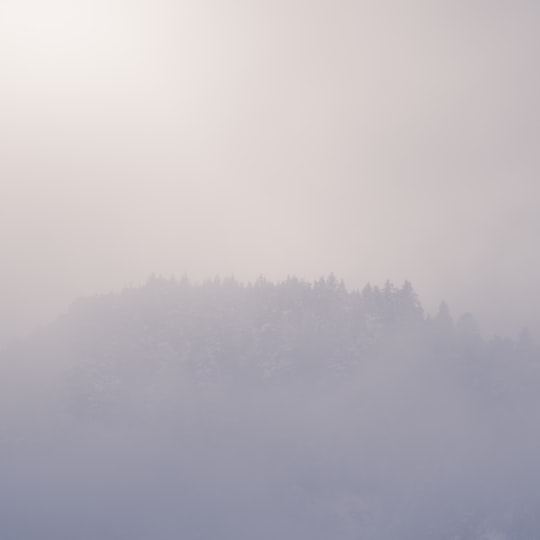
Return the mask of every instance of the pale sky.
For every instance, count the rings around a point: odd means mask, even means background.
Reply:
[[[234,274],[238,279],[283,278],[292,273],[310,280],[333,271],[351,287],[410,279],[430,312],[445,298],[455,316],[471,310],[486,332],[516,333],[522,325],[540,332],[540,257],[538,252],[540,145],[540,3],[531,1],[403,1],[255,0],[2,0],[0,4],[0,343],[58,315],[78,296],[112,291],[143,283],[150,274],[189,276],[194,280]]]

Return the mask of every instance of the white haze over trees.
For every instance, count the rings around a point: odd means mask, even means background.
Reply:
[[[334,271],[353,289],[370,282],[411,280],[432,312],[443,297],[460,313],[469,309],[481,319],[483,333],[515,334],[524,325],[540,336],[540,257],[538,252],[540,152],[540,69],[540,2],[536,0],[387,0],[381,2],[362,0],[0,0],[0,344],[56,317],[76,298],[143,284],[152,272],[201,280],[219,274],[253,281],[260,274],[279,281],[291,273],[312,280]]]
[[[444,302],[436,314],[426,315],[411,284],[375,286],[349,291],[332,275],[311,283],[294,278],[275,283],[262,278],[248,285],[229,279],[192,284],[187,280],[153,278],[143,287],[75,302],[66,314],[28,339],[4,348],[0,361],[0,527],[2,540],[193,540],[197,539],[244,540],[532,540],[540,537],[540,436],[536,427],[540,411],[540,353],[525,331],[515,338],[482,338],[471,315],[453,318]]]
[[[540,536],[540,357],[540,252],[538,248],[540,184],[540,0],[0,0],[0,540],[538,540]],[[150,279],[152,273],[194,279]],[[215,275],[236,278],[205,281]]]

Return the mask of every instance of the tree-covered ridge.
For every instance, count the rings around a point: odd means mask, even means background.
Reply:
[[[385,339],[405,331],[420,330],[424,320],[422,308],[411,285],[407,282],[399,289],[388,283],[383,288],[367,286],[362,292],[346,290],[344,284],[331,275],[312,284],[293,277],[279,283],[273,283],[261,278],[254,283],[242,284],[233,279],[215,280],[193,285],[186,280],[179,281],[153,278],[143,288],[126,290],[121,294],[78,301],[59,325],[59,329],[66,326],[78,336],[77,347],[117,347],[122,344],[138,350],[137,355],[153,357],[157,354],[184,360],[198,374],[242,368],[261,371],[264,376],[295,369],[310,371],[355,364],[364,356],[375,352]]]
[[[166,356],[179,356],[199,364],[219,364],[224,369],[275,360],[275,369],[293,364],[310,369],[327,367],[335,361],[349,366],[399,341],[413,343],[427,352],[451,355],[500,356],[507,355],[533,356],[537,353],[526,331],[522,332],[517,340],[494,338],[486,341],[480,335],[473,317],[467,313],[454,322],[444,301],[435,316],[426,315],[411,284],[407,281],[399,288],[388,282],[382,287],[368,285],[362,290],[347,291],[344,284],[332,275],[311,283],[292,277],[276,284],[261,277],[254,283],[242,284],[232,278],[207,281],[201,284],[192,284],[185,278],[179,281],[152,277],[142,288],[124,290],[119,294],[83,299],[76,302],[65,316],[55,324],[54,331],[68,333],[72,344],[79,349],[109,347],[113,350],[129,347],[153,356],[158,352]]]
[[[431,365],[451,365],[453,370],[465,370],[461,376],[483,386],[497,369],[504,369],[506,362],[519,363],[524,370],[538,358],[538,352],[524,332],[518,340],[494,338],[487,341],[480,336],[473,318],[468,313],[454,322],[444,302],[435,316],[426,315],[410,282],[397,287],[388,282],[382,287],[368,285],[361,291],[350,291],[331,274],[312,283],[291,277],[277,284],[260,277],[255,283],[242,284],[232,278],[193,284],[186,280],[151,278],[144,287],[123,290],[119,293],[80,300],[41,337],[48,345],[35,345],[59,365],[68,366],[78,401],[106,401],[117,395],[120,389],[134,384],[156,388],[152,392],[159,394],[164,385],[174,394],[187,381],[198,382],[268,384],[295,378],[301,380],[325,380],[356,375],[372,361],[384,364],[399,358],[404,365],[426,360]]]
[[[517,339],[483,339],[469,314],[454,321],[444,302],[435,316],[426,315],[411,284],[367,286],[362,291],[349,291],[333,276],[309,283],[292,277],[276,284],[262,278],[248,285],[229,279],[193,284],[186,280],[151,278],[144,287],[77,301],[63,317],[31,339],[3,352],[0,386],[0,451],[10,459],[0,460],[0,494],[7,503],[0,510],[0,522],[14,540],[89,538],[155,540],[216,538],[231,540],[290,538],[297,540],[531,540],[540,537],[537,417],[540,413],[540,366],[538,351],[524,331]],[[32,487],[19,498],[10,496],[22,486]],[[39,483],[46,477],[47,497]]]

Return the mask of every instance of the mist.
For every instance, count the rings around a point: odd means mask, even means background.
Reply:
[[[335,1],[1,0],[0,13],[0,538],[8,540],[273,539],[318,540],[529,540],[540,537],[538,451],[540,293],[538,275],[540,96],[540,7],[535,1],[401,2]]]
[[[525,335],[518,340],[482,339],[470,318],[452,319],[444,306],[434,318],[426,317],[411,284],[347,291],[333,276],[310,283],[293,278],[277,284],[262,279],[253,284],[214,280],[201,285],[154,278],[141,288],[126,289],[123,293],[78,300],[64,317],[31,338],[2,352],[0,489],[2,534],[5,539],[181,538],[263,539],[288,538],[494,540],[535,538],[540,528],[537,459],[540,442],[535,426],[540,407],[538,389],[540,378],[539,350]]]
[[[538,331],[537,256],[536,252],[538,155],[538,8],[535,2],[432,3],[309,2],[158,2],[5,0],[0,8],[0,145],[2,279],[0,336],[3,343],[57,317],[75,298],[143,284],[152,273],[203,280],[218,275],[253,281],[260,275],[279,280],[292,273],[312,280],[334,271],[351,287],[410,279],[432,312],[444,298],[457,314],[471,310],[481,320],[486,333],[515,334],[524,325]]]

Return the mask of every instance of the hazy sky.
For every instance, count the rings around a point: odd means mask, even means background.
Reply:
[[[194,279],[231,274],[246,280],[262,274],[277,280],[292,272],[310,280],[332,271],[354,288],[372,282],[411,280],[430,311],[445,297],[455,315],[468,309],[477,315],[485,329],[511,333],[525,324],[540,330],[539,254],[536,233],[540,228],[539,196],[540,88],[540,3],[531,1],[422,1],[228,0],[2,0],[0,4],[0,340],[55,316],[76,297],[143,283],[152,272],[166,276],[187,273]]]

